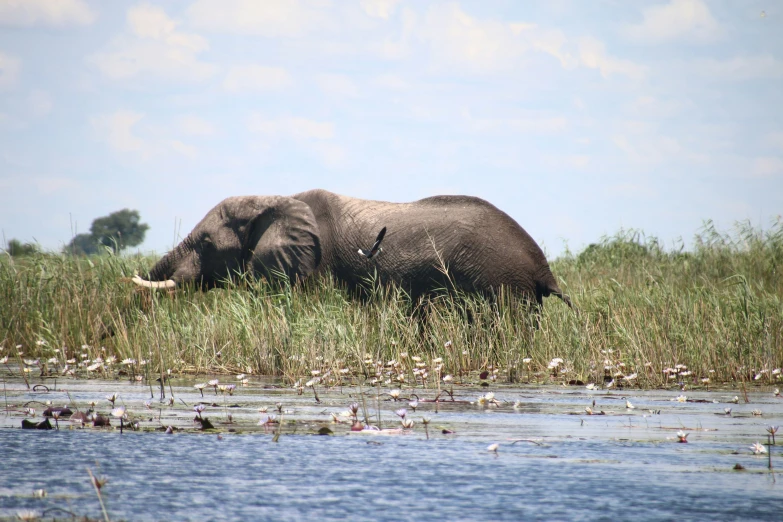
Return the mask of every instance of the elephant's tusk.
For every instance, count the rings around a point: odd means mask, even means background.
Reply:
[[[142,287],[154,289],[160,289],[173,288],[176,286],[176,282],[170,279],[163,281],[148,281],[144,279],[137,275],[133,275],[132,282]]]

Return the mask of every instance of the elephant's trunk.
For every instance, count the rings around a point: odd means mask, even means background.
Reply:
[[[160,259],[150,271],[147,280],[137,275],[132,278],[132,281],[139,286],[154,289],[174,288],[177,284],[173,277],[180,259],[188,253],[192,249],[191,245],[192,241],[189,236]]]

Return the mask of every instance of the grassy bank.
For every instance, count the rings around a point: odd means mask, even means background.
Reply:
[[[305,288],[273,288],[261,282],[242,280],[224,289],[203,292],[186,288],[173,293],[141,291],[122,279],[147,270],[156,259],[103,256],[89,259],[43,254],[13,259],[4,254],[0,262],[0,357],[9,356],[9,362],[39,359],[39,364],[61,372],[66,364],[78,374],[158,372],[160,368],[181,372],[234,372],[282,375],[293,381],[311,379],[314,371],[333,379],[355,380],[360,375],[420,383],[424,370],[430,386],[438,375],[452,374],[457,382],[466,371],[495,370],[499,379],[539,380],[603,382],[605,374],[616,376],[616,382],[647,387],[680,381],[702,386],[705,378],[712,383],[742,381],[762,383],[779,382],[774,371],[783,364],[783,223],[780,219],[764,232],[741,224],[729,233],[720,233],[707,224],[690,251],[671,252],[637,232],[622,232],[589,247],[577,255],[568,253],[550,264],[556,277],[579,309],[578,316],[554,297],[546,300],[538,330],[513,306],[496,307],[480,299],[457,300],[444,295],[428,310],[426,323],[412,317],[410,303],[396,289],[380,289],[366,302],[353,299],[329,280],[310,281]],[[555,358],[564,360],[556,369],[548,367]]]

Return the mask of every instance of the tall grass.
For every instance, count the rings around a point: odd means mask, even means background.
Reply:
[[[693,250],[666,251],[657,240],[636,231],[622,231],[595,244],[576,255],[568,253],[552,263],[553,272],[580,311],[577,315],[556,298],[547,299],[540,318],[524,312],[524,307],[501,294],[496,304],[474,297],[464,299],[444,294],[426,305],[414,306],[398,288],[373,286],[368,298],[355,299],[329,279],[310,280],[304,286],[272,285],[245,277],[208,293],[188,287],[171,293],[137,289],[126,280],[135,272],[145,273],[155,258],[106,256],[87,258],[42,254],[24,258],[1,257],[0,266],[0,354],[16,359],[16,345],[21,345],[22,359],[37,358],[51,370],[85,372],[98,361],[96,373],[141,372],[143,363],[155,374],[165,368],[178,372],[234,372],[282,375],[291,382],[309,380],[313,374],[347,382],[360,376],[396,383],[422,383],[422,372],[427,371],[426,384],[449,373],[458,381],[467,372],[486,369],[499,380],[600,382],[614,377],[617,382],[651,387],[679,381],[700,385],[731,381],[772,382],[780,376],[773,371],[783,365],[783,222],[780,218],[765,232],[742,222],[731,233],[719,233],[709,221],[696,239]],[[565,361],[553,369],[549,363],[557,357]]]

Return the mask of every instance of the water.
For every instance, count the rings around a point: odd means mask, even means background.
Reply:
[[[176,406],[145,409],[149,388],[113,381],[65,381],[48,393],[29,393],[21,382],[7,383],[10,414],[0,419],[0,517],[15,517],[20,510],[34,510],[41,516],[66,518],[65,511],[101,519],[101,508],[86,469],[109,479],[102,491],[108,514],[114,520],[298,520],[302,519],[451,520],[780,520],[783,516],[783,477],[767,471],[768,455],[753,455],[749,447],[755,441],[766,442],[766,426],[783,421],[783,402],[765,388],[749,394],[750,403],[730,403],[736,391],[687,393],[688,398],[710,402],[675,402],[679,390],[591,392],[582,388],[530,387],[493,389],[500,405],[486,408],[470,403],[487,391],[479,388],[455,388],[456,398],[466,402],[451,404],[420,403],[419,410],[407,413],[416,423],[412,430],[401,431],[394,411],[408,403],[380,399],[381,418],[387,433],[350,433],[348,423],[332,424],[330,412],[341,412],[358,397],[358,389],[319,390],[320,404],[315,404],[312,393],[301,395],[260,380],[226,398],[207,391],[205,400],[216,403],[204,412],[222,434],[195,431],[192,405],[202,399],[184,380],[175,388]],[[111,408],[104,396],[116,391],[142,430],[119,433],[119,429],[77,428],[61,418],[59,431],[20,430],[23,406],[28,400],[51,401],[55,405],[68,402],[63,386],[82,410],[94,399],[103,414]],[[284,427],[278,443],[271,441],[277,426],[257,426],[260,417],[275,413],[280,402]],[[365,398],[370,416],[376,418],[376,391]],[[783,449],[773,447],[773,465],[783,468]],[[603,416],[584,414],[594,398]],[[678,428],[689,433],[687,445],[676,442]],[[154,430],[164,425],[181,428],[173,435]],[[324,425],[335,431],[335,436],[314,435]],[[427,441],[421,418],[431,417]],[[435,392],[418,390],[420,398],[432,398]],[[500,443],[497,454],[486,450],[491,443]],[[40,488],[48,493],[43,499],[32,495]],[[625,410],[625,395],[637,408]],[[732,416],[723,415],[724,407],[732,407]],[[233,423],[220,424],[231,412]],[[267,414],[258,413],[259,406],[268,406]],[[444,427],[456,433],[443,435]],[[736,463],[747,469],[734,471]]]

